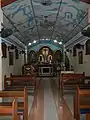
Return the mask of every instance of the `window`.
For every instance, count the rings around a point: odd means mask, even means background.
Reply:
[[[77,50],[76,51],[76,46],[74,46],[73,49],[73,56],[76,56]]]
[[[3,58],[7,58],[7,45],[4,43],[2,43],[2,56]]]
[[[90,38],[86,43],[86,55],[90,54]]]
[[[15,55],[16,59],[19,59],[19,56],[18,49],[15,49]]]
[[[79,51],[81,52],[78,52],[78,58],[79,64],[83,64],[83,51]]]
[[[13,57],[13,52],[9,52],[9,65],[13,65],[13,59],[14,55]]]

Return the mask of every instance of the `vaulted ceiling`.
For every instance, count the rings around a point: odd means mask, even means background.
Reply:
[[[51,39],[57,39],[59,43],[59,41],[63,40],[64,44],[65,43],[71,39],[73,37],[79,32],[88,24],[87,9],[88,4],[83,2],[79,0],[17,0],[14,2],[4,7],[2,7],[3,13],[4,13],[3,24],[4,27],[9,28],[13,30],[13,35],[17,38],[22,42],[27,45],[29,42],[33,42],[33,40],[47,39],[46,38],[53,40]]]

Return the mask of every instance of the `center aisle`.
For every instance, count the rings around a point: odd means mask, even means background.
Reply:
[[[39,85],[37,92],[37,96],[34,98],[36,98],[33,103],[32,107],[30,111],[29,118],[28,120],[59,120],[58,117],[57,111],[56,109],[55,102],[53,98],[53,94],[51,88],[50,82],[50,78],[42,78],[40,83],[40,87]]]
[[[53,94],[51,90],[50,79],[51,78],[45,78],[43,79],[44,83],[44,120],[58,120],[57,110],[56,109],[55,102],[53,98]]]

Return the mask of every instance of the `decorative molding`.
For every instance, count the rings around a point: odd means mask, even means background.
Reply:
[[[13,44],[13,45],[18,46],[16,47],[20,50],[25,50],[25,45],[18,40],[15,41],[10,38],[4,39],[6,38],[1,38],[0,36],[1,41],[7,43],[9,46]]]
[[[79,43],[81,43],[88,40],[89,38],[90,37],[86,37],[81,34],[81,32],[79,32],[79,33],[66,43],[65,42],[65,47],[66,49],[71,48],[75,45]],[[88,26],[83,29],[87,29],[90,25],[90,23]]]

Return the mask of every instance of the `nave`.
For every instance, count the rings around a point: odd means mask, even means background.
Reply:
[[[0,120],[61,120],[90,120],[90,0],[0,0]]]
[[[58,89],[59,89],[58,86],[58,77],[48,77],[43,78],[37,78],[37,87],[35,92],[35,96],[31,96],[29,92],[32,90],[28,90],[28,120],[60,120],[58,119],[66,120],[68,116],[71,120],[72,116],[71,118],[71,112],[67,105],[66,106],[66,101],[61,100]],[[10,120],[13,118],[5,116],[4,117],[0,117],[0,120],[6,120],[4,119]],[[10,102],[10,98],[6,99],[3,99],[3,102],[8,102],[6,101]],[[20,116],[20,120],[23,120],[23,118],[21,114]],[[65,115],[62,113],[65,112]],[[67,95],[66,98],[68,98]]]
[[[5,88],[7,90],[0,91],[0,97],[7,97],[2,99],[2,103],[0,103],[0,116],[0,120],[6,120],[4,119],[11,120],[53,120],[67,120],[67,119],[71,120],[75,120],[76,117],[76,120],[90,120],[89,109],[90,111],[90,101],[89,103],[90,98],[90,85],[88,84],[80,84],[78,83],[82,80],[83,82],[84,74],[78,73],[79,74],[71,72],[70,70],[68,74],[67,72],[63,74],[63,73],[57,75],[59,76],[55,77],[36,77],[35,82],[36,80],[36,84],[29,86],[29,84],[28,83],[26,88],[28,92],[24,94],[27,94],[28,98],[26,97],[23,102],[28,102],[28,107],[24,107],[19,108],[19,105],[22,100],[21,101],[22,96],[19,94],[22,94],[23,89],[25,89],[25,86],[22,86],[27,83],[29,82],[27,80],[26,82],[27,77],[29,77],[31,80],[31,84],[34,79],[32,79],[32,76],[28,76],[25,78],[25,81],[24,84],[18,85],[17,82],[18,80],[20,83],[20,77],[23,81],[22,77],[23,78],[26,76],[20,75],[12,75],[11,77],[13,76],[13,81],[12,86],[9,86]],[[13,113],[12,116],[9,109],[10,108],[10,102],[12,102],[11,98],[9,97],[13,97],[13,96],[18,98],[18,102],[17,111],[18,118],[16,118],[16,115],[14,119],[13,115],[14,117]],[[84,95],[80,101],[75,102],[74,99],[74,98],[78,96],[77,94],[77,90],[81,91],[81,95]],[[78,106],[82,104],[82,103],[83,100],[83,109],[81,106],[81,108]],[[63,81],[64,83],[65,84],[61,84],[62,79],[67,81]],[[2,111],[4,106],[4,109],[6,106],[6,111]],[[24,109],[27,110],[28,114],[24,111]],[[77,89],[77,88],[77,82],[79,86],[79,88]],[[89,75],[86,79],[90,79]],[[12,80],[9,78],[4,81],[8,80]],[[15,95],[12,95],[12,91]],[[8,94],[10,95],[6,95],[5,92]],[[59,87],[59,82],[60,82],[60,86]],[[3,116],[2,118],[1,116],[2,114]],[[35,89],[32,88],[35,87]],[[79,109],[80,111],[80,112],[78,111]],[[79,102],[78,104],[76,103]],[[6,116],[8,115],[9,117]],[[73,83],[74,81],[74,85]],[[63,89],[62,86],[63,85]],[[3,92],[3,96],[2,94]],[[78,94],[80,94],[79,92]],[[85,96],[86,94],[86,98]],[[88,94],[89,96],[87,96]],[[19,98],[20,96],[20,100]],[[74,105],[75,103],[75,107]],[[26,109],[28,108],[28,110]],[[79,98],[80,100],[80,97]],[[9,113],[8,111],[9,110]],[[78,112],[80,113],[77,113]],[[24,117],[25,116],[27,117]]]

